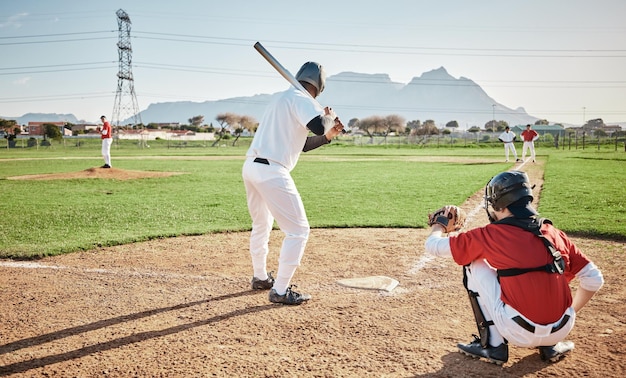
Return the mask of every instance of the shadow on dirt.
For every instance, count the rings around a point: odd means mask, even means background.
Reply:
[[[109,350],[155,338],[166,336],[194,328],[215,323],[235,317],[276,308],[276,304],[269,304],[259,306],[247,307],[209,318],[160,330],[143,332],[104,342],[67,352],[10,364],[0,367],[0,376],[5,376],[10,374],[19,373],[57,363],[83,357],[92,354]],[[0,346],[0,355],[16,351],[21,349],[38,345],[127,322],[132,321],[162,313],[179,310],[208,303],[259,294],[257,291],[248,290],[173,306],[150,310],[99,321],[13,342]]]
[[[502,366],[498,366],[479,359],[474,359],[456,352],[450,352],[442,357],[443,366],[439,371],[431,373],[415,375],[414,378],[418,378],[463,377],[518,377],[530,375],[533,376],[550,365],[548,363],[541,361],[538,353],[531,354],[513,363],[510,361]]]

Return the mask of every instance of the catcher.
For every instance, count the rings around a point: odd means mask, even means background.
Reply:
[[[489,181],[485,190],[485,209],[491,224],[446,237],[441,234],[461,230],[465,221],[465,215],[459,207],[446,206],[429,215],[430,235],[425,243],[426,252],[436,256],[451,256],[457,264],[463,266],[464,280],[479,333],[469,344],[458,344],[459,351],[474,358],[483,358],[500,366],[508,361],[508,343],[519,347],[538,348],[542,361],[556,362],[574,348],[574,342],[564,340],[573,328],[577,313],[584,307],[604,282],[601,272],[562,231],[554,227],[549,220],[540,218],[532,206],[532,188],[526,174],[520,171],[511,171],[498,174]],[[569,285],[574,278],[578,278],[579,284],[573,299]]]

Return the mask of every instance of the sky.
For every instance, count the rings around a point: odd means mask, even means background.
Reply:
[[[123,9],[131,19],[132,71],[139,110],[143,110],[153,103],[181,101],[201,102],[282,91],[290,85],[252,48],[258,40],[293,74],[308,60],[321,62],[329,77],[345,71],[372,74],[386,73],[393,81],[404,84],[428,71],[443,67],[455,78],[465,77],[480,85],[493,100],[512,109],[523,107],[530,115],[550,121],[578,125],[589,119],[601,118],[608,124],[626,121],[626,0],[537,0],[515,1],[489,0],[386,0],[333,1],[235,0],[114,0],[110,1],[60,0],[0,0],[0,117],[19,117],[26,113],[74,114],[79,120],[98,122],[100,115],[112,115],[118,80],[119,62],[117,9]]]

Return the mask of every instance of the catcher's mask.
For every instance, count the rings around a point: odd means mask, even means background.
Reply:
[[[325,87],[326,74],[324,69],[319,63],[313,62],[306,62],[299,70],[295,76],[298,81],[302,81],[310,84],[314,86],[317,90],[317,95],[321,94]]]
[[[485,189],[485,202],[484,206],[491,223],[497,221],[489,210],[489,204],[496,210],[501,210],[508,207],[516,218],[528,218],[538,214],[530,205],[533,200],[532,187],[525,172],[519,171],[507,171],[499,174],[493,177],[488,183]]]

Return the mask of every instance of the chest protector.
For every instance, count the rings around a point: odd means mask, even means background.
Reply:
[[[534,234],[539,237],[546,247],[547,251],[553,258],[553,262],[548,264],[532,268],[520,268],[498,269],[497,271],[498,277],[509,277],[536,271],[543,271],[550,273],[563,274],[565,267],[565,263],[560,253],[548,239],[542,234],[541,229],[543,223],[553,224],[550,220],[545,218],[532,218],[522,219],[511,217],[507,217],[493,223],[496,224],[506,224],[516,226]]]

